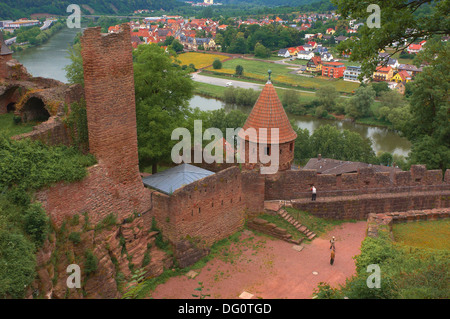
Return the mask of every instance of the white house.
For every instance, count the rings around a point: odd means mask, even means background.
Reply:
[[[359,80],[358,78],[361,73],[361,67],[355,66],[348,66],[344,72],[344,78],[343,76],[344,81],[359,82]]]
[[[315,56],[314,52],[310,51],[299,51],[297,55],[297,59],[305,60],[309,60]]]
[[[306,45],[303,45],[304,50],[307,51],[312,51],[314,50],[313,46],[309,44],[304,44]]]
[[[389,66],[393,68],[394,69],[399,69],[397,68],[401,65],[397,62],[399,61],[396,59],[389,58],[388,63],[387,61],[387,66]]]
[[[327,52],[323,52],[325,53],[321,53],[321,57],[322,61],[329,62],[334,60],[334,58],[332,54]]]
[[[290,52],[286,49],[281,49],[278,51],[278,55],[279,57],[283,57],[287,58],[290,57]]]

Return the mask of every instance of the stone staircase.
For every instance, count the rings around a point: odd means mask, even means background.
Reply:
[[[292,207],[292,201],[278,200],[272,201],[265,201],[264,206],[266,212],[272,213],[276,213],[280,217],[284,219],[293,226],[300,232],[304,234],[308,240],[314,239],[317,235],[306,227],[300,223],[287,212],[283,207]]]
[[[300,232],[302,233],[310,240],[314,239],[316,236],[316,234],[308,229],[307,227],[301,224],[286,211],[282,208],[281,208],[277,211],[277,215],[284,219],[285,220],[293,226]]]

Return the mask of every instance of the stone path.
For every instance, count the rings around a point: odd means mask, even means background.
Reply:
[[[165,298],[172,299],[186,299],[193,298],[194,289],[198,287],[198,281],[203,282],[205,289],[203,293],[210,294],[213,299],[238,299],[244,291],[258,298],[273,299],[285,298],[290,299],[309,299],[320,282],[326,282],[335,287],[345,283],[345,279],[352,276],[355,272],[354,256],[359,254],[361,243],[365,237],[367,223],[364,221],[355,223],[346,223],[336,227],[326,234],[315,238],[308,244],[301,244],[304,248],[300,251],[293,250],[292,244],[279,240],[274,240],[268,237],[256,236],[249,232],[242,234],[239,242],[231,246],[228,254],[229,260],[216,258],[207,263],[201,270],[194,270],[199,273],[193,280],[185,276],[171,278],[164,284],[157,287],[150,297],[157,299]],[[329,247],[329,241],[332,236],[336,236],[336,256],[334,266],[329,265],[330,252]]]

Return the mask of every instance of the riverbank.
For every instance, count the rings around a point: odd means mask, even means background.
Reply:
[[[287,111],[288,115],[299,116],[299,115],[308,116],[319,119],[334,120],[342,121],[347,120],[358,124],[388,129],[391,130],[393,129],[392,124],[388,122],[379,120],[373,117],[362,118],[356,120],[348,117],[344,114],[336,114],[330,113],[325,117],[320,117],[316,116],[315,112],[316,108],[313,108],[305,114],[297,114]],[[199,82],[195,82],[195,86],[194,93],[202,97],[215,99],[221,101],[225,103],[224,92],[228,88]],[[298,95],[302,103],[308,103],[312,102],[316,98],[314,93],[311,94],[293,89]],[[287,89],[280,88],[276,88],[277,93],[280,98],[283,96],[283,92]]]
[[[25,29],[20,31],[17,35],[16,43],[20,43],[11,45],[11,50],[15,52],[21,52],[31,48],[36,48],[46,43],[57,33],[64,28],[65,24],[59,20],[51,24],[51,26],[46,29],[40,29],[39,28],[40,32],[36,32],[38,27],[30,28]]]

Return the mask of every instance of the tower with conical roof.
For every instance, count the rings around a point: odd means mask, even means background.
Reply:
[[[0,34],[0,79],[5,79],[9,77],[8,67],[7,67],[6,63],[11,60],[12,60],[12,55],[13,53],[6,44],[3,38],[3,35],[1,31]]]
[[[279,154],[279,166],[278,170],[289,170],[294,160],[294,148],[297,135],[293,129],[286,113],[271,81],[271,72],[269,69],[269,78],[245,123],[242,131],[238,134],[242,141],[243,139],[242,148],[245,144],[245,168],[252,169],[261,164],[260,160],[260,152],[263,151],[265,155],[270,155],[275,149]],[[278,139],[272,139],[271,133],[271,129],[278,129]],[[243,133],[253,128],[256,132],[256,135],[248,135]],[[257,153],[257,163],[251,160],[251,154]],[[267,129],[267,135],[261,133],[261,129]],[[264,143],[263,147],[259,146]]]

